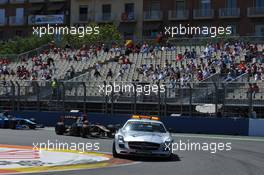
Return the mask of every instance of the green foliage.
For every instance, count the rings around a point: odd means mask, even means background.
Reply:
[[[33,35],[34,36],[26,37],[27,38],[16,37],[11,40],[8,41],[0,44],[0,53],[1,55],[12,54],[18,54],[26,52],[34,49],[41,46],[42,45],[46,44],[52,40],[52,36],[44,36],[40,37]]]
[[[71,45],[76,47],[80,47],[85,44],[92,44],[100,42],[109,43],[113,41],[118,42],[122,41],[121,40],[121,35],[118,30],[116,26],[111,24],[101,24],[103,25],[99,25],[99,30],[99,34],[85,34],[84,37],[80,37],[79,35],[70,35],[72,34],[64,35],[62,36],[61,45],[64,46],[67,44],[71,44]],[[89,27],[95,28],[94,27],[98,26],[98,25],[94,24],[89,24]]]

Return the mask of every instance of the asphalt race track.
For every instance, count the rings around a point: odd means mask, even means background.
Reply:
[[[193,174],[198,175],[264,175],[264,138],[252,137],[226,136],[179,134],[173,134],[174,138],[174,142],[181,140],[184,142],[209,143],[224,143],[231,142],[232,149],[229,151],[219,151],[213,154],[208,151],[179,151],[175,152],[174,160],[169,161],[149,158],[147,159],[138,158],[132,159],[133,163],[127,165],[85,170],[79,170],[59,172],[53,173],[55,172],[35,173],[38,174],[42,174],[49,175],[53,174],[60,175],[82,175],[86,174],[93,175],[140,175],[138,174],[147,175],[189,175]],[[89,139],[66,136],[57,136],[51,128],[50,128],[40,130],[30,131],[22,130],[24,131],[1,129],[0,132],[0,144],[31,146],[37,142],[41,143],[42,142],[46,143],[47,141],[60,142],[69,142],[83,143],[88,142],[92,143],[97,142],[100,144],[100,152],[111,152],[112,146],[112,139]]]

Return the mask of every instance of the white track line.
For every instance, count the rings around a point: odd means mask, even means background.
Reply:
[[[241,137],[237,137],[233,136],[235,137],[225,136],[213,136],[207,135],[209,136],[205,135],[196,135],[180,134],[173,134],[171,135],[175,137],[188,138],[196,138],[209,139],[213,139],[228,140],[232,140],[245,141],[249,141],[264,142],[264,137],[263,139],[261,138],[255,138]]]

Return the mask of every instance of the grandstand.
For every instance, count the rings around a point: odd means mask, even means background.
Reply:
[[[83,47],[79,49],[65,48],[51,48],[38,55],[0,65],[2,69],[8,70],[9,73],[0,72],[2,80],[0,94],[3,108],[14,109],[20,104],[20,109],[30,105],[33,109],[36,101],[39,110],[67,110],[67,108],[75,107],[84,110],[93,110],[102,112],[134,112],[145,113],[151,108],[154,114],[165,115],[174,113],[187,114],[193,113],[196,105],[205,104],[209,104],[222,105],[222,113],[226,112],[234,107],[248,111],[256,110],[260,115],[263,109],[264,81],[264,59],[263,55],[264,45],[260,44],[250,44],[241,42],[233,43],[223,43],[221,46],[216,44],[209,44],[205,46],[173,46],[153,47],[146,44],[142,45],[140,51],[136,52],[132,49],[123,47],[106,49],[93,47]],[[152,84],[165,85],[166,89],[166,93],[153,93],[150,95],[146,95],[139,93],[116,93],[106,94],[99,91],[99,85],[106,84],[111,84],[114,82],[121,84]],[[54,79],[59,80],[58,93],[54,96],[49,82]],[[17,69],[19,66],[24,68],[30,74],[27,76],[19,76]],[[241,116],[240,111],[235,116]],[[95,74],[99,71],[99,75]]]

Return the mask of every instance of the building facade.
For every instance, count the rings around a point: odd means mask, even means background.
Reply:
[[[71,5],[71,25],[84,25],[91,22],[95,22],[99,24],[108,23],[113,23],[118,27],[124,38],[130,38],[134,39],[142,36],[142,27],[143,23],[142,19],[143,13],[143,5],[142,0],[72,0]]]
[[[54,23],[58,23],[62,25],[69,24],[70,20],[69,18],[70,8],[70,0],[0,0],[0,40],[3,40],[17,36],[27,36],[31,34],[33,30],[32,27],[35,26],[45,25],[45,23],[49,22]]]
[[[90,23],[88,22],[107,23],[113,23],[117,25],[125,38],[137,39],[152,38],[156,37],[157,33],[163,30],[165,26],[176,26],[180,24],[194,26],[231,26],[233,35],[248,36],[264,36],[264,0],[72,0],[71,5],[71,25]]]
[[[264,36],[264,0],[168,0],[164,1],[160,0],[144,0],[144,25],[143,29],[146,30],[142,33],[146,36],[151,36],[151,33],[155,33],[165,26],[176,26],[180,24],[194,26],[232,26],[232,32],[234,35],[247,36]]]
[[[55,24],[57,18],[63,18],[63,22],[59,21],[61,25],[85,25],[91,22],[95,22],[100,24],[105,23],[112,23],[117,26],[125,39],[136,39],[141,40],[147,38],[155,38],[158,32],[163,31],[165,26],[176,26],[180,24],[194,26],[231,26],[233,35],[248,36],[264,36],[264,0],[0,0],[0,40],[16,36],[25,36],[32,33],[32,26],[37,25],[44,25],[41,20]]]

